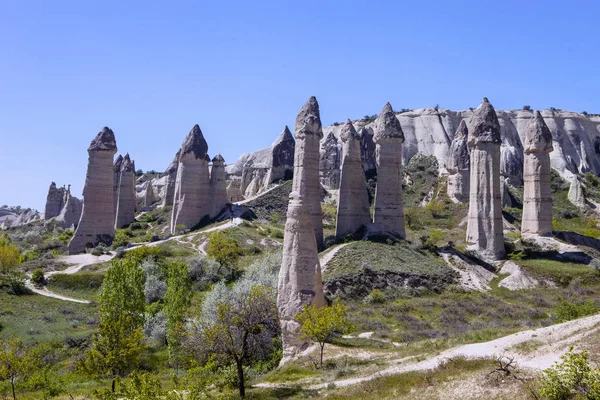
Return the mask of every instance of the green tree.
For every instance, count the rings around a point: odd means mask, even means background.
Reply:
[[[241,255],[241,249],[238,243],[233,238],[228,238],[224,232],[220,231],[214,231],[208,235],[209,243],[207,250],[207,255],[217,261],[220,265],[230,267],[233,275],[235,270],[234,267]]]
[[[85,356],[80,365],[81,369],[92,377],[102,377],[107,376],[112,378],[111,390],[115,391],[116,378],[125,376],[139,365],[141,355],[145,348],[142,328],[144,321],[145,300],[144,293],[144,272],[135,261],[130,259],[123,260],[114,260],[105,277],[100,298],[100,322],[98,332],[94,334],[90,350],[86,351]]]
[[[12,243],[10,239],[7,235],[2,235],[4,236],[0,236],[0,272],[4,273],[8,273],[11,269],[21,263],[22,259],[19,249]]]
[[[578,353],[573,352],[572,346],[569,351],[561,357],[561,362],[557,362],[551,367],[543,371],[544,373],[539,391],[540,396],[553,400],[580,399],[600,399],[600,368],[590,366],[588,359],[588,353],[585,351]]]
[[[318,343],[320,347],[320,365],[323,366],[323,354],[325,343],[330,341],[337,334],[343,334],[348,332],[353,328],[346,316],[346,308],[337,300],[333,305],[324,307],[318,307],[313,305],[305,307],[303,311],[295,317],[301,325],[300,331],[301,337],[310,339]]]
[[[8,341],[0,341],[0,380],[5,381],[9,381],[11,385],[13,400],[16,400],[16,385],[26,380],[35,372],[39,365],[39,361],[23,343],[20,339],[14,338]]]
[[[178,369],[181,344],[181,339],[185,332],[185,318],[191,304],[191,299],[193,283],[188,272],[188,266],[184,263],[176,262],[169,264],[167,282],[168,285],[165,297],[165,303],[164,311],[167,317],[167,331],[166,335],[169,352],[169,357],[173,365]]]
[[[216,315],[212,319],[205,314],[196,320],[189,335],[189,341],[190,351],[194,352],[201,363],[211,360],[223,366],[235,364],[237,371],[239,396],[245,397],[245,381],[243,367],[254,360],[265,360],[269,358],[274,348],[274,340],[279,334],[279,326],[276,303],[275,304],[276,293],[273,288],[262,286],[252,286],[247,291],[243,289],[228,294],[229,298],[216,304]]]

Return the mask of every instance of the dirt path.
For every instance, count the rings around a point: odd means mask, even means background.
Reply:
[[[335,255],[338,252],[343,248],[348,245],[348,243],[344,243],[330,250],[326,253],[321,255],[320,258],[321,269],[323,273],[325,270],[327,265]]]
[[[26,282],[26,286],[33,292],[40,295],[66,301],[85,304],[89,304],[91,301],[85,300],[72,298],[65,296],[60,295],[50,291],[46,287],[40,288],[36,288],[28,279]]]
[[[330,382],[308,386],[307,389],[323,389],[332,383],[339,387],[352,385],[371,380],[382,376],[434,369],[445,360],[460,357],[471,359],[484,358],[493,358],[501,355],[514,357],[520,367],[541,371],[549,367],[568,351],[569,347],[581,340],[591,333],[600,329],[600,314],[595,315],[539,329],[523,331],[494,340],[482,343],[469,344],[446,350],[437,355],[418,362],[413,362],[418,357],[408,357],[400,359],[392,360],[392,365],[368,376],[338,380]],[[540,346],[530,354],[523,354],[514,347],[527,342]],[[258,387],[284,387],[293,386],[297,383],[265,383],[254,385]]]

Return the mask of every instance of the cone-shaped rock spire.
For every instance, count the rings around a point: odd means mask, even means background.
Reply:
[[[402,156],[404,136],[401,126],[392,109],[391,104],[387,103],[375,122],[374,140],[376,145],[376,157],[378,174],[375,199],[374,216],[374,223],[385,231],[400,237],[405,238],[405,231],[402,186]]]
[[[333,132],[329,132],[325,140],[321,141],[320,147],[319,166],[320,181],[326,188],[337,189],[340,183],[340,172],[342,153],[340,144],[335,136]]]
[[[59,215],[64,204],[65,188],[57,188],[55,182],[52,182],[50,186],[48,191],[44,213],[44,219],[48,220]]]
[[[469,202],[470,172],[470,157],[467,143],[468,139],[468,129],[465,120],[461,120],[450,146],[446,167],[449,173],[447,187],[448,196],[455,201],[460,202]]]
[[[127,152],[121,164],[117,197],[117,203],[115,223],[115,229],[119,229],[135,221],[136,194],[135,185],[135,175],[134,164]]]
[[[80,220],[73,237],[68,246],[68,251],[72,254],[84,251],[86,247],[94,246],[101,242],[110,245],[114,237],[115,213],[113,158],[117,150],[114,133],[106,126],[92,141],[88,151],[88,164],[83,194],[83,207]]]
[[[343,147],[342,166],[338,196],[338,205],[336,227],[336,237],[342,238],[348,234],[353,234],[363,225],[370,223],[370,213],[368,195],[366,188],[366,180],[363,172],[360,147],[361,142],[361,137],[356,131],[351,121],[347,120],[341,130],[340,137],[343,143]]]
[[[323,234],[321,204],[321,186],[319,180],[319,143],[323,135],[318,102],[313,95],[304,105],[300,111],[296,119],[295,130],[295,135],[296,141],[295,146],[293,191],[297,192],[302,199],[303,203],[307,208],[311,223],[315,233],[317,245],[320,249],[323,245]]]
[[[211,217],[216,217],[229,202],[228,199],[226,181],[225,161],[221,154],[217,154],[212,160],[212,165],[210,175],[210,181],[211,199],[213,204],[213,208],[211,213]]]
[[[181,150],[180,148],[176,154],[173,160],[169,165],[165,171],[165,196],[163,200],[163,207],[169,206],[173,204],[175,189],[175,185]]]
[[[552,231],[552,201],[550,181],[551,177],[551,169],[549,153],[553,150],[552,135],[540,113],[537,110],[534,116],[527,125],[525,133],[524,178],[523,211],[521,230],[523,234],[551,235]]]
[[[171,233],[175,233],[179,227],[189,229],[193,228],[205,217],[210,215],[212,210],[210,199],[209,174],[207,155],[208,146],[198,125],[195,125],[187,136],[181,147],[177,173],[175,185],[173,207],[171,219]]]
[[[470,197],[466,240],[483,256],[492,259],[500,259],[505,255],[501,201],[500,168],[500,125],[493,107],[485,97],[483,101],[474,112],[468,124],[468,144],[470,152]]]

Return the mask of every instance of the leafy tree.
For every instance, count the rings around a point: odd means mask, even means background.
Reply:
[[[576,399],[600,399],[600,368],[590,366],[588,359],[589,357],[587,352],[574,353],[572,346],[569,351],[561,357],[561,363],[557,362],[551,367],[545,370],[541,386],[539,390],[539,394],[544,397],[553,400]]]
[[[185,318],[191,304],[191,299],[193,283],[188,272],[188,266],[184,263],[176,262],[169,265],[167,294],[166,292],[165,299],[166,304],[164,310],[167,317],[167,333],[166,335],[171,363],[177,367],[179,364],[179,357],[181,346],[181,338],[185,332]]]
[[[24,381],[32,375],[38,367],[40,361],[35,358],[30,350],[25,346],[19,338],[14,338],[8,341],[0,341],[0,380],[5,381],[9,381],[11,385],[13,400],[16,400],[16,391],[15,389],[17,384]]]
[[[228,238],[224,232],[220,231],[214,231],[208,235],[209,243],[207,250],[207,255],[217,261],[221,266],[233,267],[237,262],[241,255],[241,249],[238,243],[233,238]],[[232,276],[234,272],[232,268]]]
[[[237,370],[239,395],[243,398],[245,394],[244,366],[254,361],[267,360],[273,352],[275,339],[279,334],[279,326],[276,303],[275,304],[276,292],[272,287],[258,286],[251,286],[247,291],[245,286],[226,293],[225,300],[216,303],[216,315],[212,316],[214,310],[205,310],[204,314],[193,323],[189,336],[189,343],[190,351],[194,352],[199,361],[204,362],[211,360],[225,366],[234,364]]]
[[[117,249],[115,248],[126,246],[131,243],[131,232],[127,229],[117,229],[115,232],[115,236],[111,246],[115,249]]]
[[[318,307],[313,305],[305,307],[303,311],[295,317],[301,325],[300,329],[301,337],[310,339],[318,343],[320,347],[320,366],[323,366],[323,352],[325,343],[330,341],[337,334],[343,334],[348,332],[353,328],[346,316],[346,308],[337,300],[333,305],[324,307]]]
[[[45,279],[43,271],[41,268],[36,268],[32,273],[32,280],[35,284],[40,285],[41,285],[44,283]]]
[[[526,111],[530,111],[531,110],[531,106],[529,105],[525,105],[521,108]]]
[[[11,269],[19,264],[22,260],[20,252],[18,248],[12,243],[10,239],[7,235],[2,235],[4,236],[0,236],[0,272],[4,273],[8,273]]]
[[[103,282],[103,288],[100,297],[100,318],[99,331],[94,334],[91,349],[85,352],[85,356],[79,367],[90,376],[99,377],[108,376],[112,378],[111,390],[115,391],[116,378],[125,376],[139,365],[141,354],[144,350],[142,326],[144,322],[145,299],[144,294],[144,272],[135,261],[130,259],[114,260]]]

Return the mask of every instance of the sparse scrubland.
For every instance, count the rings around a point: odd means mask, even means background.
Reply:
[[[525,330],[538,329],[596,314],[600,306],[599,224],[596,219],[573,206],[567,199],[568,184],[553,174],[553,229],[561,244],[578,246],[578,253],[545,248],[515,231],[506,233],[507,258],[538,283],[533,287],[512,291],[500,284],[508,275],[479,260],[465,248],[466,205],[453,203],[446,194],[444,177],[438,177],[436,159],[422,156],[413,159],[406,168],[405,207],[407,241],[374,236],[363,241],[364,231],[339,242],[329,237],[322,255],[336,251],[322,267],[327,300],[340,306],[342,326],[324,336],[322,364],[317,350],[277,368],[282,355],[275,299],[290,181],[245,204],[257,218],[223,229],[223,221],[171,238],[167,233],[170,208],[141,213],[133,224],[119,231],[111,248],[99,244],[91,253],[115,256],[111,261],[96,260],[69,274],[69,257],[63,258],[72,231],[37,223],[7,230],[0,241],[0,396],[23,399],[53,398],[234,399],[241,395],[255,399],[327,397],[331,399],[546,398],[597,398],[600,334],[597,323],[585,331],[576,330],[564,344],[558,335],[554,348],[544,335],[509,347],[513,361],[491,351],[480,358],[450,357],[425,368],[403,371],[400,367],[426,361],[463,344],[486,342]],[[460,273],[440,255],[451,252],[492,274],[487,291],[465,290]],[[569,345],[575,348],[544,374],[519,366],[519,361],[550,352],[567,353]],[[503,210],[506,219],[516,228],[520,227],[522,192],[510,187],[513,204]],[[32,294],[28,281],[62,296],[91,301],[83,304]],[[329,195],[323,209],[326,236],[335,228],[335,205]],[[599,196],[597,177],[585,176],[590,197]],[[379,371],[397,367],[399,371],[379,376]]]

